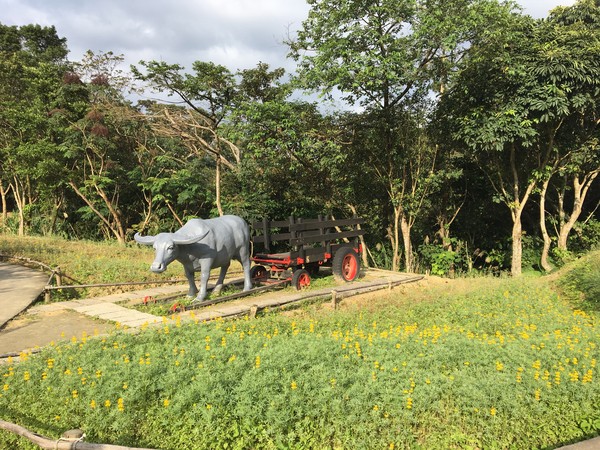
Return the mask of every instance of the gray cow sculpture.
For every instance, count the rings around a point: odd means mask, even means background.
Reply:
[[[250,253],[249,246],[250,234],[248,226],[244,220],[238,216],[228,215],[222,217],[204,220],[200,219],[191,219],[182,227],[174,233],[160,233],[155,236],[141,236],[138,232],[134,237],[136,242],[146,245],[153,245],[155,252],[155,258],[150,268],[152,272],[159,273],[164,272],[169,264],[175,260],[179,261],[184,267],[185,275],[189,283],[189,298],[195,298],[194,302],[202,301],[206,297],[208,280],[211,268],[221,268],[217,283],[213,292],[218,293],[222,288],[224,279],[232,259],[236,259],[242,264],[244,275],[244,291],[250,290],[252,286],[250,275]],[[195,284],[194,275],[196,271],[201,271],[201,281],[199,292]]]

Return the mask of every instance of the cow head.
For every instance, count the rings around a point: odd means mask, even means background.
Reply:
[[[208,233],[210,229],[199,230],[199,233],[191,236],[188,236],[176,233],[160,233],[155,236],[141,236],[138,232],[134,236],[135,241],[144,245],[152,245],[155,250],[155,258],[150,268],[151,272],[159,273],[164,272],[169,264],[176,259],[180,252],[180,246],[192,244],[201,241]]]

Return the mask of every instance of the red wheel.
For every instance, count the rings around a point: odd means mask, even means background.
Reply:
[[[252,281],[259,282],[265,281],[269,278],[269,274],[267,270],[264,266],[260,265],[256,265],[251,268],[250,272],[250,276],[252,280]]]
[[[302,269],[298,269],[293,272],[291,284],[298,290],[307,289],[310,285],[311,280],[310,275],[306,270]]]
[[[332,270],[335,277],[337,279],[348,282],[353,281],[357,278],[360,272],[360,260],[357,253],[350,247],[342,247],[335,253],[332,264]]]
[[[185,311],[185,308],[182,303],[176,302],[171,307],[169,311],[172,313],[176,313],[180,312]]]

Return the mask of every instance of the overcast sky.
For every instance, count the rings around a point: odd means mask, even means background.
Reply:
[[[308,7],[304,0],[172,0],[168,1],[150,0],[0,0],[0,22],[5,25],[39,24],[45,26],[55,25],[59,36],[67,38],[70,60],[78,62],[87,49],[96,53],[109,51],[124,55],[128,64],[136,64],[140,60],[160,60],[170,63],[178,63],[189,69],[193,60],[209,61],[227,66],[232,71],[254,67],[260,62],[268,63],[272,68],[283,67],[290,71],[295,67],[293,61],[286,61],[287,47],[282,43],[286,36],[298,29],[307,15]],[[545,17],[549,10],[558,5],[571,5],[575,0],[517,0],[526,13],[536,17]]]

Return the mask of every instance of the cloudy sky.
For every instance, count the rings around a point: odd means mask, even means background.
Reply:
[[[188,69],[195,60],[210,61],[227,66],[232,71],[255,67],[258,62],[268,63],[272,68],[283,67],[290,71],[295,63],[286,60],[287,47],[282,42],[289,33],[293,33],[307,16],[308,7],[303,0],[144,0],[0,0],[0,23],[7,25],[39,24],[45,26],[54,25],[60,37],[66,37],[71,60],[78,61],[87,49],[96,53],[109,51],[124,56],[128,64],[135,64],[140,60],[160,60],[170,63],[179,63]],[[555,6],[573,4],[575,0],[517,0],[526,13],[536,17],[543,17]]]

